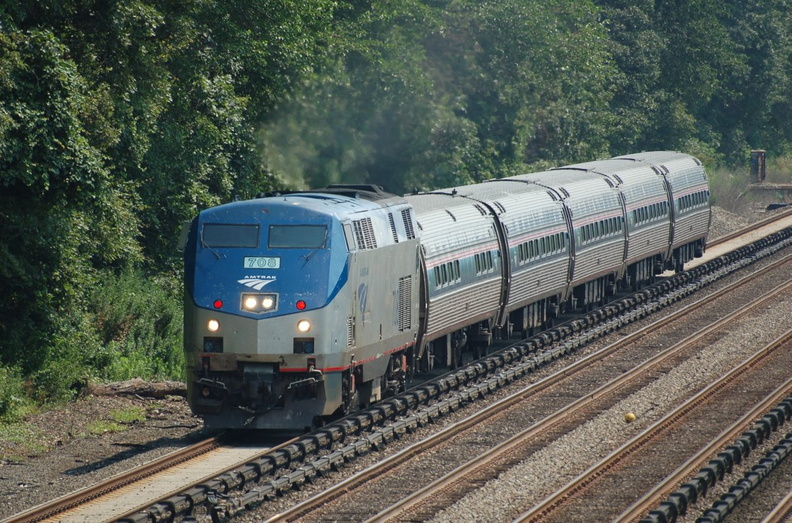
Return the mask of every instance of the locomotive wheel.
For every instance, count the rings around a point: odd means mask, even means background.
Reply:
[[[344,374],[342,388],[343,386],[342,395],[342,405],[339,407],[343,416],[358,409],[358,393],[353,376],[348,372]]]

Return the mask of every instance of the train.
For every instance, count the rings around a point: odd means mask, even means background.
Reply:
[[[620,293],[645,287],[666,271],[683,271],[684,264],[704,253],[711,219],[710,191],[704,166],[695,157],[672,150],[626,155],[457,187],[397,196],[372,185],[332,185],[324,189],[264,194],[202,210],[186,228],[184,337],[189,405],[208,428],[303,431],[402,391],[414,373],[452,369],[484,354],[495,339],[530,336],[555,324],[564,314],[591,310]]]

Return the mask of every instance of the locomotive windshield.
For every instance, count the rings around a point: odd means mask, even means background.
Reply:
[[[268,244],[269,248],[304,248],[313,249],[324,248],[327,234],[327,228],[323,225],[271,225],[269,229],[269,240]]]
[[[204,224],[202,235],[202,243],[203,247],[224,248],[232,247],[241,248],[257,248],[259,240],[259,225],[212,224]]]

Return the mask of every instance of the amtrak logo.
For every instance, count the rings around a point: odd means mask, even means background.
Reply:
[[[275,278],[244,278],[246,279],[237,280],[239,283],[255,290],[260,290],[267,285],[275,280]]]

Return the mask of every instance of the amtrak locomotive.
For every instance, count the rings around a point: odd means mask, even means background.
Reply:
[[[681,270],[686,262],[703,253],[710,223],[710,194],[705,172],[698,159],[676,152],[648,152],[403,197],[388,194],[374,186],[332,186],[321,190],[267,195],[203,210],[191,223],[185,253],[185,350],[188,369],[188,399],[194,412],[203,416],[207,427],[301,430],[403,390],[408,376],[415,371],[458,366],[467,354],[481,355],[495,336],[528,335],[550,326],[561,313],[594,308],[620,290],[637,289],[650,283],[664,270]]]

